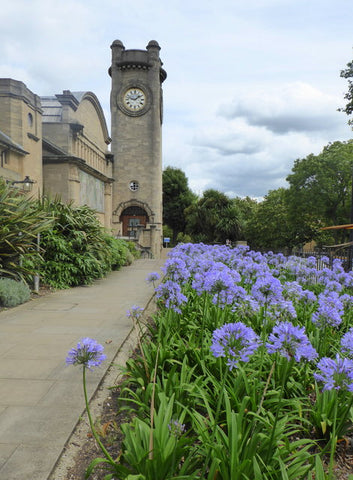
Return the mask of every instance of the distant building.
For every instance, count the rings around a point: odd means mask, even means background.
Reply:
[[[112,44],[112,62],[109,72],[112,78],[111,105],[113,142],[110,137],[102,108],[97,97],[91,92],[72,92],[68,90],[52,96],[40,97],[29,90],[23,82],[11,79],[0,79],[0,176],[18,188],[22,188],[24,178],[34,181],[31,195],[40,196],[45,195],[78,205],[87,204],[95,210],[101,223],[116,236],[134,240],[141,248],[155,257],[159,257],[162,244],[162,164],[161,147],[162,93],[161,85],[166,76],[159,58],[159,44],[154,41],[149,42],[146,50],[127,50],[119,40]],[[111,152],[108,147],[112,141]]]

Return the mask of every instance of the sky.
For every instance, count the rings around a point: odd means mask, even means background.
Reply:
[[[271,190],[287,186],[286,179],[295,161],[320,152],[329,142],[350,140],[353,135],[347,116],[336,109],[344,106],[348,83],[339,74],[353,58],[353,4],[352,0],[214,0],[10,0],[1,6],[0,55],[0,77],[20,80],[38,96],[53,95],[67,91],[93,91],[100,101],[110,130],[109,100],[111,80],[107,72],[111,62],[111,43],[119,38],[127,49],[144,49],[150,40],[157,40],[161,48],[160,55],[168,75],[164,84],[163,167],[171,166],[183,170],[188,179],[190,188],[200,196],[205,189],[213,188],[229,195],[261,199]]]

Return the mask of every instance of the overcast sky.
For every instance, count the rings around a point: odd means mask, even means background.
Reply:
[[[109,131],[110,125],[109,109],[110,79],[107,72],[111,61],[110,45],[116,39],[121,40],[127,49],[144,49],[150,40],[157,40],[161,47],[160,55],[168,75],[164,85],[163,163],[184,170],[193,191],[200,195],[206,188],[214,188],[233,196],[262,197],[270,190],[287,185],[285,180],[297,158],[319,153],[329,142],[353,138],[345,113],[337,112],[337,108],[344,105],[344,94],[347,90],[347,80],[340,78],[340,72],[353,57],[353,0],[53,0],[11,0],[1,5],[0,56],[0,76],[23,81],[37,95],[54,95],[66,89],[73,91],[91,91],[96,94],[105,112]]]

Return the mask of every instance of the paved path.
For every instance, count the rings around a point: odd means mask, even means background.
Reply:
[[[131,322],[125,314],[134,304],[145,308],[153,293],[153,287],[145,282],[149,272],[159,271],[165,260],[144,260],[140,259],[90,286],[55,292],[47,296],[33,300],[10,310],[0,312],[0,480],[46,480],[55,464],[84,409],[82,389],[82,370],[78,367],[66,366],[65,359],[68,351],[83,337],[92,337],[105,346],[107,360],[102,367],[87,374],[89,395],[93,395],[106,372],[108,366],[131,331]]]

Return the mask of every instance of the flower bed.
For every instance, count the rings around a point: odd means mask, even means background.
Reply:
[[[156,297],[160,308],[153,327],[140,343],[141,355],[129,360],[126,371],[127,380],[122,391],[120,407],[133,411],[133,420],[121,426],[124,438],[118,461],[109,464],[111,472],[106,478],[137,480],[191,479],[224,480],[291,479],[316,479],[335,478],[335,463],[337,444],[346,445],[346,454],[351,454],[353,386],[353,272],[345,273],[339,261],[335,261],[332,268],[315,268],[316,260],[253,252],[244,247],[232,249],[228,247],[185,244],[174,248],[165,265],[165,279],[156,289]],[[142,312],[137,306],[128,312],[138,327]]]

